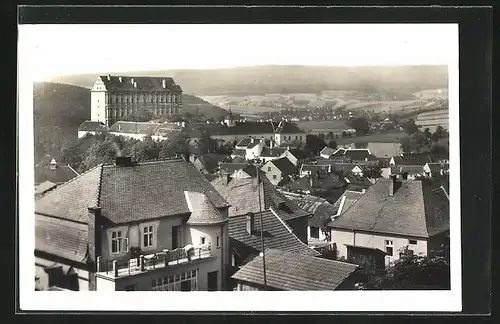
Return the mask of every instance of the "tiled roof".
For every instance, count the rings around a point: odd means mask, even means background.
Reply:
[[[354,163],[342,163],[331,160],[318,160],[316,164],[324,166],[330,165],[331,167],[331,171],[334,172],[341,172],[345,175],[346,175],[352,171],[356,166],[360,167],[358,164]]]
[[[400,182],[393,196],[388,196],[390,179],[380,179],[372,186],[347,210],[339,217],[329,224],[334,228],[354,229],[378,233],[396,234],[421,237],[429,237],[439,232],[449,229],[449,202],[439,194],[432,191],[432,187],[426,182],[410,180]]]
[[[358,267],[357,265],[348,263],[303,255],[272,249],[267,249],[265,254],[266,268],[266,282],[268,286],[279,290],[296,291],[321,290],[334,290],[352,274]],[[263,262],[262,257],[258,256],[238,270],[231,278],[259,285],[263,285]]]
[[[283,192],[284,195],[289,199],[294,201],[299,207],[312,214],[308,222],[309,226],[313,226],[321,228],[329,222],[331,218],[337,213],[337,209],[334,205],[330,203],[325,199],[318,197],[310,195],[303,195],[292,193]]]
[[[104,83],[108,91],[138,91],[142,90],[147,91],[170,91],[177,92],[182,91],[181,87],[175,83],[171,77],[137,77],[121,76],[122,81],[120,82],[119,76],[112,76],[102,75],[100,77]],[[162,82],[164,79],[166,82],[166,88],[163,88]],[[137,87],[134,87],[134,84],[130,81],[133,79],[136,83]]]
[[[417,165],[394,165],[396,166],[391,166],[391,174],[396,174],[407,173],[410,175],[423,174],[424,172],[423,166]]]
[[[108,129],[104,123],[97,121],[85,121],[79,126],[78,131],[86,131],[103,132],[108,130]]]
[[[367,178],[354,175],[350,174],[352,175],[349,175],[345,178],[347,183],[352,185],[356,185],[366,187],[366,188],[372,185],[373,183]]]
[[[35,193],[36,195],[40,195],[56,187],[58,185],[49,181],[46,181],[37,186]]]
[[[387,253],[386,252],[381,250],[377,248],[375,248],[363,246],[358,245],[344,244],[347,248],[349,248],[361,250],[367,250],[371,251],[385,255],[387,255]]]
[[[250,145],[251,139],[252,138],[248,138],[248,137],[243,139],[235,146],[238,146],[247,147],[249,143]]]
[[[112,125],[109,130],[111,132],[134,134],[154,135],[161,125],[160,123],[143,122],[123,121],[118,121]]]
[[[334,173],[329,174],[325,172],[320,172],[319,179],[317,173],[312,173],[311,176],[306,176],[301,177],[286,185],[286,187],[292,190],[304,190],[319,189],[326,190],[336,188],[341,188],[345,186],[345,182],[338,174]],[[310,177],[312,178],[312,187],[311,185],[311,181]]]
[[[187,203],[191,214],[188,219],[187,224],[194,225],[214,225],[223,223],[228,221],[213,204],[204,193],[188,191],[184,191]]]
[[[260,155],[262,157],[260,158],[273,157],[278,157],[282,155],[288,149],[285,147],[273,147],[275,148],[264,147]]]
[[[311,172],[312,174],[316,174],[318,171],[323,172],[324,172],[329,170],[329,165],[311,164],[303,164],[301,167],[301,172]]]
[[[254,174],[250,178],[242,179],[232,179],[228,182],[225,177],[220,177],[210,182],[230,204],[229,213],[229,217],[247,214],[249,211],[255,213],[260,211],[259,202],[259,198],[258,194],[260,193],[261,205],[263,211],[273,207],[275,211],[284,221],[291,219],[309,216],[310,214],[299,207],[293,202],[288,199],[273,186],[261,171],[260,184],[257,186],[257,179]]]
[[[346,149],[344,155],[350,158],[351,160],[356,161],[364,161],[364,160],[369,158],[370,156],[371,155],[369,150],[367,149]]]
[[[332,155],[336,152],[336,150],[331,148],[327,146],[326,146],[321,150],[320,154],[325,155],[331,156]]]
[[[227,206],[227,202],[220,195],[210,184],[206,178],[198,172],[194,165],[181,159],[141,163],[131,166],[124,167],[112,165],[101,165],[58,187],[36,201],[36,212],[81,222],[87,222],[88,206],[102,206],[102,216],[115,223],[124,223],[151,219],[168,216],[190,213],[183,191],[193,191],[205,193],[212,202],[219,208]]]
[[[288,158],[285,157],[277,159],[271,161],[283,174],[288,175],[297,173],[297,169],[293,163],[288,159]]]
[[[305,151],[301,149],[296,148],[292,149],[292,148],[288,151],[291,153],[298,159],[304,159],[310,156],[309,155],[306,151]]]
[[[315,256],[320,254],[309,247],[298,239],[291,231],[291,229],[270,210],[262,211],[263,226],[264,230],[263,236],[265,248],[275,248],[294,253]],[[260,213],[254,213],[253,222],[254,232],[251,236],[246,230],[247,215],[237,216],[229,217],[229,235],[235,249],[242,255],[257,253],[262,251],[261,238],[261,234]]]
[[[49,165],[42,164],[36,166],[34,171],[35,179],[35,184],[39,184],[48,181],[58,184],[66,182],[74,178],[79,175],[69,166],[62,164],[57,164],[56,169],[51,169]]]
[[[423,166],[428,163],[437,162],[442,159],[446,159],[449,157],[446,155],[437,154],[429,153],[409,153],[405,154],[402,154],[402,156],[394,156],[395,165],[406,165]]]
[[[251,149],[260,144],[260,141],[259,140],[255,140],[255,141],[248,144],[247,149]]]
[[[84,263],[86,259],[87,255],[88,229],[88,225],[35,214],[35,250],[58,256],[70,260]]]
[[[220,171],[221,173],[226,174],[232,174],[236,171],[244,169],[247,165],[246,163],[223,163],[221,166]]]
[[[230,155],[235,156],[245,157],[246,155],[246,150],[244,149],[233,149],[232,154]]]
[[[99,189],[100,185],[102,170],[102,165],[99,165],[63,184],[36,200],[35,205],[35,212],[41,214],[48,215],[79,222],[86,223],[88,218],[88,207],[98,206]]]

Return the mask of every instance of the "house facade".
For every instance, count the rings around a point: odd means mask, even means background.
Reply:
[[[182,89],[171,77],[137,77],[115,76],[108,75],[106,76],[98,76],[91,90],[91,121],[96,121],[103,122],[106,126],[110,126],[115,122],[125,117],[132,115],[137,112],[147,110],[156,116],[163,116],[177,114],[181,113],[182,105]]]
[[[281,182],[285,180],[290,180],[292,176],[297,174],[297,169],[287,157],[281,157],[283,158],[276,159],[269,161],[262,166],[261,171],[265,172],[266,176],[272,184],[276,186]]]
[[[119,158],[115,165],[100,165],[46,194],[36,201],[36,242],[35,246],[36,270],[40,290],[47,290],[53,286],[73,290],[109,291],[130,290],[223,290],[225,285],[225,272],[230,262],[228,228],[228,204],[192,164],[183,160],[169,160],[134,164],[129,158]]]

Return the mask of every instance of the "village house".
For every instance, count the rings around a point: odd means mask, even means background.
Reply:
[[[212,180],[211,183],[228,202],[231,206],[229,209],[229,216],[241,216],[250,213],[256,214],[261,210],[265,211],[272,209],[275,214],[291,229],[293,234],[303,243],[307,244],[307,226],[310,213],[303,210],[278,191],[267,178],[263,172],[259,171],[258,177],[256,171],[254,174],[232,178],[224,175]]]
[[[87,135],[87,134],[94,135],[106,132],[108,132],[108,128],[103,122],[99,121],[84,121],[78,128],[78,138],[81,138]]]
[[[102,164],[72,179],[36,200],[35,206],[35,257],[37,290],[47,290],[54,286],[71,290],[110,291],[125,290],[162,291],[225,290],[225,272],[230,262],[228,228],[228,203],[195,168],[193,164],[181,159],[136,163],[127,157],[117,158],[116,164]]]
[[[320,152],[320,157],[324,159],[331,160],[338,162],[343,162],[354,163],[363,165],[368,164],[378,164],[378,160],[376,156],[371,153],[369,149],[342,148],[334,150],[330,148],[326,147]]]
[[[434,188],[429,181],[409,181],[391,175],[391,179],[380,179],[372,186],[351,206],[327,225],[331,228],[331,238],[336,244],[340,257],[350,258],[348,246],[359,246],[367,248],[378,249],[388,254],[385,258],[386,265],[391,263],[400,258],[400,254],[404,248],[408,248],[408,253],[427,255],[431,251],[437,249],[449,239],[449,199],[444,187]]]
[[[242,291],[255,291],[267,289],[273,291],[308,291],[354,289],[357,279],[356,271],[359,265],[349,263],[325,259],[308,255],[282,251],[277,249],[266,249],[265,254],[266,282],[266,288],[264,284],[263,257],[259,256],[246,264],[237,271],[232,277],[237,283],[237,290]]]
[[[289,149],[289,147],[278,147],[272,146],[270,147],[263,147],[262,151],[260,153],[259,157],[260,161],[264,164],[269,161],[278,159],[282,157],[284,157],[284,155]],[[290,153],[289,157],[290,155],[294,159],[296,159]],[[289,159],[291,162],[293,161]]]
[[[338,162],[334,160],[329,160],[319,159],[316,163],[317,167],[313,167],[311,168],[308,164],[305,170],[309,170],[312,171],[319,168],[324,170],[327,169],[331,172],[341,173],[346,176],[349,174],[357,175],[358,176],[363,177],[363,170],[360,164],[347,162]]]
[[[213,153],[208,153],[195,157],[195,158],[193,163],[198,170],[203,174],[212,174],[219,172],[221,165],[222,167],[223,162],[229,159],[230,161],[230,157],[229,155]]]
[[[35,195],[41,195],[53,189],[57,186],[70,180],[78,176],[78,173],[69,165],[61,164],[56,162],[56,161],[53,157],[49,163],[45,163],[43,162],[35,166],[34,173],[35,177],[34,181],[35,187]]]
[[[280,184],[289,182],[297,173],[297,169],[288,158],[284,157],[269,161],[262,166],[261,170],[264,171],[267,177],[272,184],[276,186]]]
[[[336,200],[345,190],[346,183],[342,175],[342,174],[320,170],[317,170],[316,173],[300,177],[285,185],[284,184],[284,189],[288,191],[304,194],[313,194],[317,195],[321,193],[323,197],[327,196],[331,199]]]

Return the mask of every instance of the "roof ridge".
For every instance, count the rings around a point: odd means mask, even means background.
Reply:
[[[100,201],[102,186],[102,179],[104,171],[103,164],[99,165],[101,166],[99,178],[98,185],[96,201],[96,206],[100,206]]]

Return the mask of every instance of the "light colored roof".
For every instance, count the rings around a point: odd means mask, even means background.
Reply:
[[[190,210],[191,214],[188,219],[187,224],[194,225],[214,225],[223,223],[229,220],[223,216],[220,212],[213,204],[204,193],[188,191],[184,191],[189,210]]]
[[[268,286],[276,289],[292,291],[323,290],[334,290],[352,274],[358,267],[358,265],[305,255],[282,251],[274,249],[267,249],[265,254],[266,268],[266,282]],[[262,257],[258,256],[238,270],[232,277],[234,279],[259,285],[263,285],[263,264]]]

